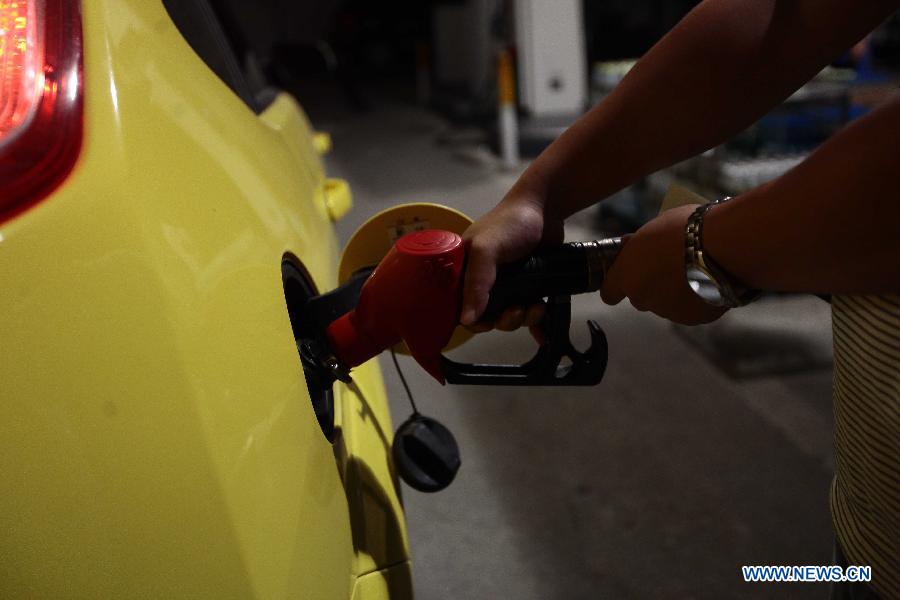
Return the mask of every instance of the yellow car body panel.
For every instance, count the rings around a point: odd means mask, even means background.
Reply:
[[[351,600],[382,600],[399,597],[411,597],[412,592],[410,583],[411,575],[409,563],[404,563],[368,574],[357,579]]]
[[[320,292],[336,285],[337,249],[325,193],[326,179],[307,119],[292,98],[282,93],[260,116],[251,111],[191,50],[158,0],[83,0],[85,139],[75,170],[51,196],[0,227],[0,473],[5,491],[0,496],[0,597],[169,598],[350,598],[359,577],[388,569],[408,576],[408,550],[403,514],[389,457],[391,427],[381,376],[374,360],[355,371],[353,387],[335,386],[338,435],[334,446],[324,438],[313,412],[284,301],[280,262],[285,255],[296,256]]]

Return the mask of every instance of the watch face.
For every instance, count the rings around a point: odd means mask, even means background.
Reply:
[[[691,266],[686,268],[686,275],[687,281],[692,291],[702,298],[706,302],[715,306],[725,306],[725,299],[718,285],[710,275],[696,266]]]

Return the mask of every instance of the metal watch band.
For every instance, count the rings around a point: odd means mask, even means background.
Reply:
[[[701,293],[692,285],[692,289],[705,301],[716,306],[721,306],[731,308],[742,306],[752,301],[760,294],[756,291],[748,289],[744,286],[734,281],[704,250],[702,241],[704,218],[707,212],[714,206],[728,201],[732,197],[724,197],[717,200],[697,207],[689,217],[686,225],[685,246],[685,265],[686,275],[690,283],[692,273],[700,273],[706,277],[715,288],[720,297],[714,300]]]

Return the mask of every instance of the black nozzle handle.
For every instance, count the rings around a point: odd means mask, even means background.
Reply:
[[[495,319],[507,308],[514,306],[528,306],[548,297],[573,295],[600,290],[605,273],[623,246],[622,238],[616,237],[584,242],[572,242],[540,249],[530,256],[499,267],[496,281],[491,290],[487,307],[481,319],[489,322]]]

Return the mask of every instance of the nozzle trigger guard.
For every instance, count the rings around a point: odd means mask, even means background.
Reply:
[[[569,330],[571,319],[571,300],[569,296],[556,296],[548,299],[544,322],[546,341],[531,359],[520,365],[494,364],[470,364],[457,362],[442,356],[441,367],[447,383],[469,385],[538,386],[589,386],[598,384],[602,380],[608,360],[608,348],[606,336],[594,320],[587,321],[591,339],[590,347],[584,352],[576,351],[569,337]],[[568,358],[571,364],[563,365],[563,358]]]

